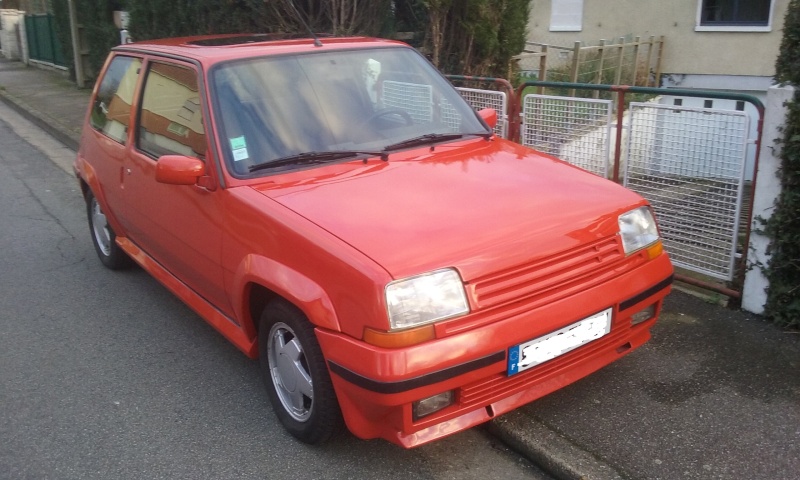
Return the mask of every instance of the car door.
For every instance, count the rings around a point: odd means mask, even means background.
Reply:
[[[126,159],[126,167],[123,182],[131,239],[170,272],[224,313],[231,317],[231,308],[224,291],[222,270],[220,262],[222,241],[222,190],[214,187],[215,183],[208,178],[201,178],[201,185],[173,185],[156,182],[155,175],[157,161],[164,155],[183,155],[211,162],[205,128],[202,93],[199,88],[199,73],[195,66],[168,60],[148,60],[135,119],[135,141]],[[206,171],[211,173],[212,167],[207,164]]]
[[[122,197],[122,184],[125,158],[128,145],[128,136],[132,107],[143,59],[128,55],[117,55],[112,58],[103,74],[92,102],[87,125],[82,137],[80,155],[89,160],[100,185],[100,190],[93,193],[105,202],[104,208],[108,209],[127,230],[128,224],[124,216],[119,214],[125,209]]]

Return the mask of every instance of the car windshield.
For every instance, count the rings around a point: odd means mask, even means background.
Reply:
[[[228,62],[217,67],[211,72],[211,86],[220,140],[230,169],[237,177],[261,174],[321,163],[308,161],[308,154],[312,153],[326,159],[341,160],[348,157],[330,152],[353,152],[352,157],[367,156],[371,153],[456,139],[464,135],[485,135],[490,133],[458,93],[420,54],[411,48],[397,47],[342,51],[330,51],[289,56],[265,57]],[[296,163],[286,160],[300,155],[303,161]]]

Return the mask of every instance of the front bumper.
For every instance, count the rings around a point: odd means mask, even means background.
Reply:
[[[420,445],[474,426],[530,402],[582,378],[625,355],[646,342],[672,281],[672,267],[666,254],[616,278],[568,297],[498,321],[418,345],[400,349],[385,349],[373,346],[339,333],[317,329],[317,336],[329,365],[332,380],[348,428],[359,438],[382,438],[408,448]],[[610,307],[612,311],[611,331],[602,337],[537,366],[512,376],[507,375],[507,352],[509,347],[541,336]],[[413,420],[412,402],[449,390],[455,391],[455,403],[425,418]],[[654,317],[636,325],[631,325],[631,315],[652,305],[656,306]]]

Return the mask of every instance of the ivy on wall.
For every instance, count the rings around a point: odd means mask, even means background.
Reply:
[[[777,200],[773,214],[766,223],[765,232],[771,239],[770,253],[771,257],[766,273],[769,283],[765,313],[778,324],[795,328],[800,327],[800,0],[790,0],[784,24],[784,33],[779,56],[776,63],[776,80],[798,87],[793,100],[788,106],[788,111],[780,147],[781,166],[780,171],[782,191]]]

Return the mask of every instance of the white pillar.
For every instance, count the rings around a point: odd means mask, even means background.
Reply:
[[[785,123],[787,110],[784,104],[793,98],[794,88],[790,86],[781,87],[775,86],[768,90],[765,108],[765,114],[753,208],[753,221],[748,256],[748,268],[746,273],[742,296],[742,309],[759,314],[763,313],[767,297],[766,290],[769,284],[762,271],[763,267],[767,265],[770,257],[766,252],[770,242],[769,238],[759,233],[763,226],[759,218],[766,219],[772,215],[776,200],[781,190],[779,174],[780,166],[780,144],[776,144],[774,140],[782,138],[781,128]]]

